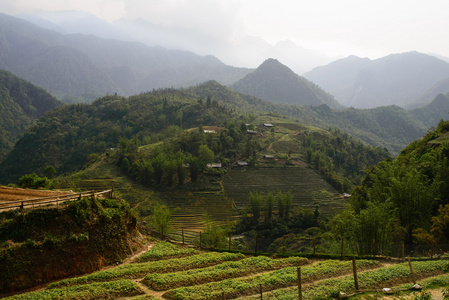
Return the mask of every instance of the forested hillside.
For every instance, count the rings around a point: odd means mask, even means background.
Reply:
[[[62,103],[42,89],[37,87],[14,75],[8,72],[0,70],[0,135],[0,162],[8,152],[13,148],[14,144],[30,125],[46,112],[58,106],[62,105]]]
[[[441,96],[426,108],[422,108],[414,114],[398,107],[385,107],[369,110],[348,109],[344,110],[332,110],[327,105],[313,106],[302,106],[273,104],[248,95],[237,93],[213,81],[188,89],[166,89],[138,95],[127,98],[118,96],[107,96],[96,101],[92,105],[78,104],[58,108],[46,115],[27,131],[23,138],[19,140],[13,151],[1,162],[0,179],[5,183],[16,180],[24,174],[34,172],[42,173],[47,166],[54,166],[59,174],[75,170],[83,166],[90,154],[104,151],[117,146],[121,138],[131,139],[135,137],[143,144],[147,144],[151,141],[162,141],[164,136],[170,136],[180,128],[184,129],[200,126],[225,126],[228,122],[249,121],[260,113],[267,112],[290,118],[300,123],[314,126],[328,130],[329,128],[340,129],[364,141],[368,144],[388,149],[393,154],[397,153],[410,142],[424,134],[428,128],[444,117],[449,109],[449,99],[445,96]],[[420,119],[426,120],[424,124]]]
[[[385,253],[389,253],[403,241],[409,245],[415,242],[432,251],[447,250],[449,239],[448,231],[449,193],[449,186],[447,182],[449,171],[449,150],[448,146],[449,126],[449,121],[441,121],[435,130],[429,132],[421,139],[415,141],[405,148],[396,159],[383,161],[369,170],[361,185],[355,188],[348,210],[334,219],[334,229],[357,247],[359,253],[371,253],[373,238],[380,243],[375,245]]]
[[[212,124],[216,126],[222,126],[234,116],[231,110],[214,100],[194,98],[182,94],[182,91],[161,90],[161,91],[126,98],[117,96],[107,96],[96,101],[92,105],[84,104],[76,104],[58,108],[47,114],[31,127],[18,142],[13,150],[2,163],[1,173],[2,183],[11,179],[15,181],[23,174],[34,172],[42,173],[45,167],[54,166],[61,173],[72,171],[81,168],[90,154],[98,152],[103,152],[118,145],[120,138],[139,138],[146,144],[148,140],[158,141],[168,137],[173,129],[176,133],[179,127],[188,128],[205,124]]]

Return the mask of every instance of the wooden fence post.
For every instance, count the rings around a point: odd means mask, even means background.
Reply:
[[[186,244],[184,242],[184,230],[182,227],[181,231],[182,229],[182,245]]]
[[[225,300],[226,298],[225,297],[225,293],[226,292],[222,291],[222,299]]]
[[[301,267],[298,267],[297,270],[297,278],[298,290],[298,294],[299,300],[302,300],[302,288],[301,271]]]
[[[411,277],[413,284],[416,284],[416,282],[413,271],[411,263],[410,256],[408,256],[408,260],[411,276]]]
[[[258,246],[258,233],[256,233],[255,248],[255,256],[257,254]]]
[[[260,299],[263,299],[263,295],[262,284],[259,284],[260,290]]]
[[[359,290],[357,275],[356,264],[355,258],[353,258],[353,272],[354,282],[356,292],[358,290]]]

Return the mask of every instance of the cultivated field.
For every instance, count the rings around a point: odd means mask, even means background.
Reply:
[[[59,196],[63,195],[72,194],[72,192],[68,191],[61,191],[39,190],[27,189],[15,188],[0,186],[0,202],[7,202],[19,200],[23,200],[39,198],[48,197]]]
[[[257,191],[265,195],[271,190],[274,194],[280,190],[284,193],[291,191],[293,195],[293,206],[298,206],[311,209],[318,205],[322,214],[327,215],[341,211],[343,209],[345,202],[328,183],[321,178],[311,169],[297,166],[298,167],[286,167],[233,170],[224,177],[223,184],[225,193],[228,198],[234,201],[237,208],[241,208],[245,206],[249,206],[249,193]]]
[[[298,267],[301,267],[301,283],[303,299],[329,299],[336,296],[340,291],[351,294],[356,292],[353,274],[353,260],[317,260],[303,257],[273,258],[262,256],[246,256],[240,253],[208,252],[173,245],[166,242],[159,242],[152,246],[149,250],[130,262],[98,272],[75,278],[70,278],[52,283],[42,290],[18,295],[6,299],[139,299],[262,299],[298,299]],[[425,288],[440,287],[449,284],[448,262],[444,260],[422,261],[415,261],[411,263],[413,271],[412,275],[408,262],[396,263],[389,261],[365,260],[359,259],[356,263],[359,290],[366,291],[362,296],[372,300],[373,296],[383,296],[377,290],[387,287],[409,289],[415,280]],[[398,289],[395,296],[399,296]]]

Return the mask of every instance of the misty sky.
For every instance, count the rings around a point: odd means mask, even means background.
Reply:
[[[79,10],[89,12],[109,21],[125,18],[130,19],[142,18],[156,24],[168,27],[180,27],[197,30],[203,34],[228,43],[237,43],[246,35],[260,37],[272,44],[282,40],[290,39],[302,47],[319,51],[329,56],[346,56],[352,54],[364,57],[376,58],[390,54],[415,50],[424,53],[434,53],[449,57],[449,1],[443,0],[319,0],[143,0],[0,0],[0,12],[13,15],[24,13],[32,13],[37,10],[49,11],[60,10]]]

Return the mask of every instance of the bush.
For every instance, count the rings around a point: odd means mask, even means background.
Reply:
[[[44,188],[48,186],[50,182],[47,177],[40,177],[38,176],[34,173],[30,174],[27,174],[23,176],[19,179],[19,186],[22,188],[33,188],[35,189],[40,188]]]

